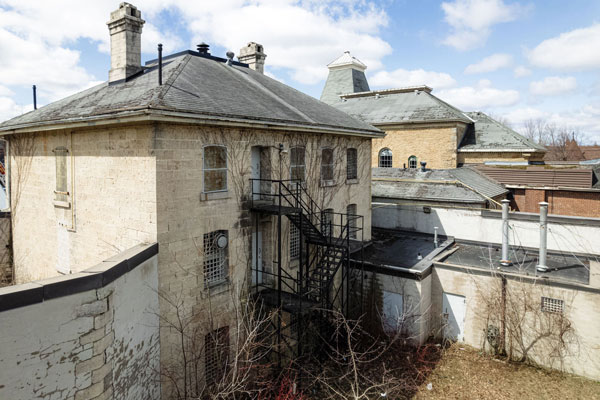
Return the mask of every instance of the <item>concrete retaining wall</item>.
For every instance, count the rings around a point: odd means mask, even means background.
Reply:
[[[424,212],[423,207],[378,203],[374,203],[372,214],[373,227],[407,230],[433,234],[435,226],[439,227],[439,233],[443,235],[452,236],[460,240],[467,240],[500,244],[502,240],[501,215],[500,211],[487,211],[460,209],[450,209],[431,207],[429,212]],[[600,219],[557,216],[549,216],[547,246],[549,250],[590,254],[600,254]],[[510,221],[510,244],[535,248],[539,247],[539,215],[530,213],[511,212],[509,217]]]
[[[160,388],[157,377],[159,366],[158,276],[157,265],[158,244],[137,246],[82,272],[8,287],[0,288],[0,399],[48,399],[160,399]]]

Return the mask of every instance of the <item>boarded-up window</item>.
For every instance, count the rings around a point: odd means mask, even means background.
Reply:
[[[204,341],[205,363],[205,376],[206,384],[210,386],[222,380],[226,372],[229,354],[229,327],[222,327],[211,332],[205,335]]]
[[[393,164],[392,163],[393,158],[391,149],[385,148],[379,152],[379,161],[378,166],[382,168],[392,168]]]
[[[324,236],[328,237],[332,235],[333,233],[333,224],[334,210],[332,209],[326,209],[322,211],[321,223],[322,225],[322,230],[321,230]]]
[[[357,205],[355,204],[349,204],[347,207],[348,228],[349,230],[349,237],[353,239],[356,239],[357,235],[357,220],[358,216],[356,215],[357,213]]]
[[[333,181],[334,177],[334,158],[333,149],[329,148],[322,149],[321,166],[321,180],[326,182],[329,181]]]
[[[294,147],[290,149],[290,178],[293,180],[297,180],[304,181],[305,177],[305,149],[302,147]]]
[[[223,146],[206,146],[204,149],[204,192],[212,192],[227,191],[227,149]]]
[[[357,149],[355,148],[348,148],[347,151],[347,179],[350,180],[357,179]]]
[[[204,234],[204,265],[203,263],[204,281],[205,287],[221,283],[226,281],[228,272],[228,232],[225,230],[220,230]]]
[[[63,147],[58,147],[54,149],[56,169],[56,179],[55,196],[55,200],[64,202],[68,201],[68,187],[67,164],[67,158],[68,152],[67,148]]]

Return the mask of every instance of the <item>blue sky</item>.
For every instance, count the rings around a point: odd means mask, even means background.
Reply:
[[[386,0],[373,2],[364,0],[223,0],[219,1],[146,0],[134,2],[146,21],[143,34],[143,61],[155,57],[156,43],[163,42],[166,53],[192,48],[201,40],[211,44],[212,54],[223,55],[228,49],[237,52],[247,41],[256,41],[264,45],[267,56],[265,73],[318,98],[327,75],[326,65],[347,49],[367,65],[367,77],[372,88],[389,88],[425,84],[434,88],[433,93],[465,111],[480,110],[507,118],[515,129],[521,130],[524,120],[538,119],[581,132],[589,142],[600,141],[600,1],[570,0],[521,1],[499,0]],[[32,109],[31,84],[38,86],[40,104],[45,104],[106,80],[110,62],[107,23],[110,12],[118,7],[119,1],[86,2],[71,0],[39,1],[0,0],[0,121]]]

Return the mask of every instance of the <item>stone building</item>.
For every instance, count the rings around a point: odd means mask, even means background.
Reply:
[[[250,211],[254,203],[268,204],[278,185],[296,188],[300,180],[315,205],[332,214],[364,216],[363,240],[370,239],[370,171],[371,139],[384,136],[380,130],[261,74],[265,57],[262,46],[251,43],[242,50],[244,63],[211,55],[208,44],[198,45],[198,51],[182,51],[141,65],[140,44],[143,22],[139,9],[123,2],[108,22],[111,38],[111,66],[109,81],[0,124],[0,132],[10,144],[9,166],[15,278],[18,283],[77,272],[141,242],[158,242],[158,289],[161,293],[160,312],[162,320],[174,317],[176,312],[166,298],[179,299],[191,313],[211,311],[215,317],[210,329],[222,329],[231,323],[232,298],[275,269],[274,260],[279,259],[279,266],[293,272],[302,256],[302,231],[293,228],[293,221]],[[177,355],[178,342],[168,326],[161,326],[160,338],[161,362],[164,366]],[[261,277],[251,282],[251,262]],[[206,356],[202,369],[212,366]],[[283,243],[277,255],[279,237]]]
[[[543,161],[545,149],[527,139],[481,112],[464,112],[436,97],[429,86],[421,86],[381,90],[370,90],[365,73],[366,65],[346,52],[328,65],[329,74],[321,96],[322,101],[375,126],[386,132],[386,137],[373,141],[372,167],[417,168],[420,161],[425,161],[432,169],[446,169],[469,164],[479,164],[489,161]]]

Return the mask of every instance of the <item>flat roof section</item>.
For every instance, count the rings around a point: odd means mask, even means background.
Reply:
[[[550,269],[546,272],[538,272],[536,268],[538,263],[538,250],[511,247],[509,251],[509,257],[512,264],[508,266],[501,266],[501,245],[483,243],[479,244],[459,242],[455,244],[456,250],[440,262],[491,270],[533,277],[545,278],[555,281],[563,281],[589,285],[589,276],[590,262],[588,257],[573,254],[552,252],[547,252],[547,265]]]

